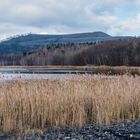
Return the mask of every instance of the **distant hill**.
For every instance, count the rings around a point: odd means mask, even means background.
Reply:
[[[105,34],[99,33],[98,35],[104,39],[104,41],[91,41],[84,43],[77,43],[73,42],[61,43],[56,42],[56,44],[51,44],[55,42],[53,40],[49,46],[48,42],[42,41],[44,43],[40,44],[39,42],[38,47],[35,42],[38,42],[44,39],[42,38],[47,36],[37,35],[29,35],[24,37],[18,37],[5,41],[1,47],[1,49],[4,53],[1,52],[0,59],[0,66],[22,65],[20,66],[28,65],[30,66],[37,65],[43,66],[46,65],[98,65],[121,66],[119,65],[136,66],[140,66],[140,39],[139,37],[135,38],[129,37],[112,37]],[[68,40],[72,36],[79,39],[78,34],[75,35],[64,35],[64,37],[69,36]],[[91,35],[88,35],[90,34],[84,35],[86,34],[82,34],[83,38]],[[33,38],[27,41],[27,36],[29,39],[29,36]],[[15,45],[12,45],[12,40],[15,43]],[[25,44],[21,46],[22,41]],[[31,46],[26,44],[30,42]],[[96,37],[91,36],[94,38]],[[55,38],[54,35],[53,38]],[[44,44],[46,45],[41,45]],[[12,47],[15,46],[17,47]],[[9,46],[9,51],[8,49]]]
[[[103,32],[92,32],[90,33],[84,33],[72,34],[54,35],[45,35],[33,34],[23,35],[9,39],[0,43],[0,54],[5,54],[3,55],[10,54],[22,54],[25,52],[31,51],[40,48],[47,47],[52,44],[61,44],[73,43],[77,44],[78,43],[84,43],[91,42],[102,41],[111,40],[121,38],[119,37],[113,37]]]

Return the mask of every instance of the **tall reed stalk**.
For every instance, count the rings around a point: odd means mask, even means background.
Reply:
[[[94,123],[98,125],[109,124],[110,122],[119,121],[126,119],[133,119],[140,118],[140,77],[118,76],[119,77],[107,79],[103,78],[76,78],[64,80],[43,80],[19,81],[12,83],[6,83],[0,84],[0,132],[9,132],[13,130],[23,130],[37,128],[41,129],[54,126],[63,127],[69,126],[74,127],[80,127],[87,123]]]

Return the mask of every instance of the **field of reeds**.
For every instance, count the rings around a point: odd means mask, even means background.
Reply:
[[[87,123],[93,123],[97,125],[101,125],[108,124],[112,122],[118,122],[127,119],[133,119],[140,118],[140,77],[138,76],[133,77],[124,75],[113,78],[77,78],[61,80],[34,80],[26,81],[20,80],[15,82],[7,83],[0,83],[0,132],[23,131],[29,129],[40,129],[52,127],[64,127],[68,126],[73,127],[80,127]]]

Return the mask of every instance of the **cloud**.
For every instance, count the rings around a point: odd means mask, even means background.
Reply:
[[[123,21],[120,21],[120,22],[116,24],[111,27],[110,32],[114,33],[118,35],[124,34],[127,35],[131,35],[135,36],[136,35],[140,35],[140,13],[139,13],[133,18],[129,18]]]
[[[56,34],[65,33],[84,32],[103,31],[111,34],[112,35],[118,35],[132,34],[130,33],[136,34],[140,31],[139,26],[140,1],[138,0],[108,0],[101,1],[91,0],[60,0],[62,1],[54,0],[0,0],[0,36],[19,34],[28,33],[30,32],[35,33],[45,33]]]

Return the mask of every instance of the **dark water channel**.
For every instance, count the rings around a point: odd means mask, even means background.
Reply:
[[[44,73],[50,73],[54,74],[53,73],[57,74],[61,74],[64,73],[62,74],[67,73],[83,73],[81,74],[88,73],[92,73],[92,70],[79,69],[75,69],[65,68],[66,69],[62,68],[64,69],[60,68],[0,68],[0,72],[3,73],[41,73],[39,74]]]

